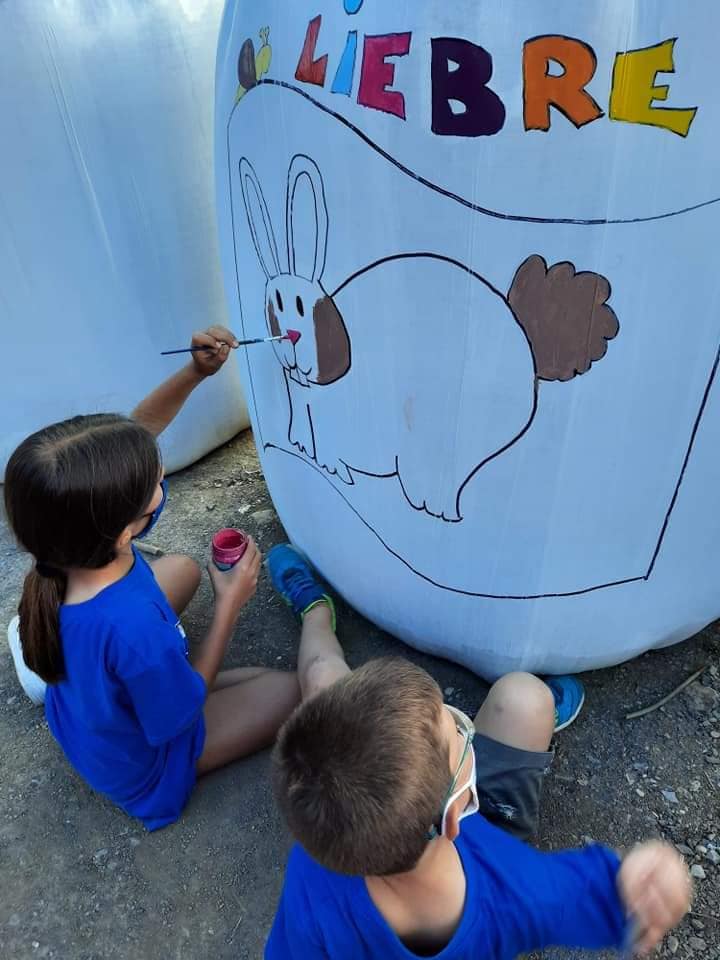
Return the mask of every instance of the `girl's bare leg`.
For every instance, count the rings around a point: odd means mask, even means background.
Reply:
[[[296,674],[256,668],[249,668],[247,678],[213,690],[208,696],[204,710],[206,733],[205,747],[197,765],[198,774],[202,775],[271,745],[279,729],[300,700],[300,690]],[[222,682],[223,673],[217,679]],[[226,674],[236,674],[235,670]]]
[[[196,592],[200,582],[201,572],[199,565],[189,557],[181,555],[167,555],[153,561],[150,565],[155,578],[176,614],[180,616],[192,599]]]
[[[279,729],[303,696],[305,700],[350,671],[332,628],[332,616],[327,604],[319,604],[304,615],[298,661],[298,675],[259,668],[239,668],[221,673],[205,705],[206,744],[198,764],[198,773],[203,774],[270,745],[274,740]]]

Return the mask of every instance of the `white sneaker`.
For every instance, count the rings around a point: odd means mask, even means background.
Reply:
[[[18,679],[24,691],[33,703],[37,705],[42,705],[45,699],[46,683],[36,674],[28,668],[24,661],[19,634],[19,617],[15,616],[8,626],[7,636]]]

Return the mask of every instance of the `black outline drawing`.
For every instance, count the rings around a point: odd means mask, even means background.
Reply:
[[[248,362],[250,389],[261,445],[264,450],[276,450],[299,459],[318,473],[386,550],[414,574],[429,584],[451,593],[487,599],[520,601],[574,597],[633,583],[647,582],[653,574],[678,498],[710,394],[716,380],[720,359],[719,346],[710,370],[683,460],[652,556],[644,573],[571,590],[530,594],[497,594],[459,588],[436,580],[419,570],[394,550],[359,512],[325,472],[301,454],[290,451],[264,440],[251,367]],[[492,218],[513,222],[545,224],[565,224],[591,227],[596,226],[653,222],[685,215],[720,203],[720,196],[674,210],[643,217],[621,218],[551,218],[509,214],[483,207],[415,173],[390,155],[350,121],[321,103],[304,90],[284,81],[262,79],[254,90],[263,85],[280,87],[301,97],[348,129],[375,152],[401,172],[432,191],[446,197],[464,207]],[[237,102],[229,114],[226,129],[226,144],[233,250],[237,296],[243,330],[245,326],[240,287],[230,137],[231,124],[237,107]]]
[[[511,303],[512,291],[506,295],[465,264],[447,256],[423,252],[406,252],[382,258],[353,273],[330,294],[322,283],[326,264],[330,221],[323,178],[318,165],[306,154],[296,154],[290,162],[286,188],[286,214],[287,272],[279,265],[276,240],[266,200],[257,173],[246,156],[239,159],[239,177],[250,233],[260,265],[266,277],[265,299],[269,335],[278,335],[275,307],[286,316],[292,297],[287,296],[284,311],[281,290],[287,277],[296,282],[289,287],[301,309],[285,323],[288,328],[307,321],[301,298],[313,303],[313,326],[314,348],[306,370],[301,366],[297,343],[272,345],[283,370],[289,404],[288,443],[326,473],[352,487],[355,474],[384,480],[396,478],[407,504],[415,510],[445,522],[456,523],[463,521],[462,496],[482,468],[512,447],[528,432],[538,410],[538,381],[548,378],[539,366],[537,348],[546,347],[535,328],[535,336]],[[526,385],[531,396],[526,419],[515,433],[496,446],[500,438],[477,437],[479,461],[466,463],[438,504],[429,505],[421,487],[413,498],[408,489],[413,478],[399,449],[390,447],[387,460],[395,469],[371,470],[363,463],[341,457],[342,447],[326,461],[319,458],[312,402],[317,395],[311,388],[328,389],[352,369],[352,343],[336,300],[337,295],[363,276],[386,264],[419,260],[445,264],[451,271],[460,270],[478,282],[504,306],[507,323],[518,325],[517,351],[526,351],[531,380]],[[598,305],[612,323],[607,336],[600,337],[601,347],[586,354],[588,340],[597,341],[597,334],[589,335],[590,322],[581,332],[582,358],[573,354],[571,367],[562,379],[567,380],[581,373],[605,355],[607,340],[616,337],[619,327],[613,311],[606,304],[611,292],[608,282],[594,274],[577,273],[571,263],[557,265],[549,272],[545,261],[535,255],[516,271],[516,280],[531,261],[545,279],[560,272],[571,277],[571,284],[589,276],[597,291],[597,281],[602,279],[608,292]],[[297,268],[295,197],[301,180],[308,183],[313,203],[310,223],[312,267],[303,277]],[[343,356],[331,378],[324,374],[319,319],[323,308],[342,329],[335,341]],[[389,435],[389,443],[400,446],[407,431],[403,428],[401,414],[388,408],[385,424],[398,429]],[[410,446],[422,450],[429,439],[422,430],[413,434]],[[544,303],[538,292],[534,312],[542,317]],[[293,391],[292,382],[302,391],[310,391],[307,401]],[[550,349],[556,353],[561,347],[551,338]],[[545,338],[554,333],[551,325],[545,327]],[[579,360],[587,358],[587,365],[582,369]],[[303,407],[308,419],[298,415]],[[571,298],[574,287],[565,287]],[[519,355],[512,346],[513,360]]]
[[[315,107],[343,125],[357,136],[384,159],[403,173],[427,188],[475,212],[503,221],[542,224],[559,224],[589,226],[613,225],[654,222],[690,213],[700,209],[720,203],[720,196],[675,210],[643,217],[623,218],[556,218],[504,213],[475,203],[462,196],[447,189],[413,171],[389,154],[349,120],[320,102],[306,91],[288,82],[265,78],[256,85],[255,90],[265,85],[283,88],[307,100]],[[234,111],[234,107],[228,120],[228,134]]]

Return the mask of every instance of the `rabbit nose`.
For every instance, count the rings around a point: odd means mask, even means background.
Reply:
[[[286,338],[290,340],[293,345],[296,345],[299,340],[300,340],[302,335],[300,331],[288,329],[286,332]]]

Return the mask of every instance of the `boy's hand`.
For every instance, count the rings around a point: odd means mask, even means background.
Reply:
[[[255,594],[262,561],[262,556],[253,539],[248,537],[248,545],[242,558],[230,571],[220,571],[212,562],[207,566],[215,596],[217,606],[225,609],[233,618],[237,617],[241,609]]]
[[[193,362],[196,372],[204,377],[213,375],[223,366],[229,354],[230,349],[238,345],[237,339],[231,331],[221,326],[213,326],[204,332],[197,332],[193,334],[191,346],[207,346],[209,350],[200,350],[193,353]]]
[[[618,880],[619,889],[629,916],[637,923],[637,938],[634,949],[641,953],[646,953],[658,944],[667,931],[676,925],[688,911],[691,899],[691,883],[687,867],[678,853],[670,845],[657,841],[653,841],[638,846],[626,856],[619,871]]]

